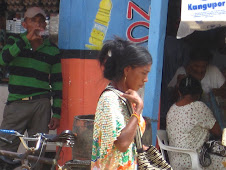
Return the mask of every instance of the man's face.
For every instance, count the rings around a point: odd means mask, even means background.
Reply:
[[[30,32],[35,29],[42,31],[45,30],[46,26],[45,17],[43,15],[39,14],[34,17],[32,18],[26,18],[24,22],[25,24],[24,26],[27,30],[27,32]]]
[[[201,81],[204,77],[205,75],[208,64],[208,62],[206,61],[192,61],[190,64],[190,70],[189,74],[195,78]]]

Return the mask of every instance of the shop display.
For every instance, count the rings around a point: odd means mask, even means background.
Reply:
[[[6,32],[9,33],[18,34],[22,33],[26,31],[23,27],[21,23],[23,22],[23,16],[26,9],[32,6],[41,6],[46,13],[48,17],[46,18],[46,22],[47,24],[45,32],[44,31],[43,36],[56,35],[58,35],[58,25],[59,15],[58,17],[59,9],[59,0],[6,0],[7,7]],[[51,21],[51,29],[50,26],[50,19]],[[0,0],[0,4],[2,0]]]
[[[40,0],[23,0],[23,4],[26,6],[32,6],[39,5],[40,4]]]
[[[50,14],[50,19],[47,23],[48,27],[47,25],[46,30],[50,31],[49,32],[49,35],[50,41],[56,43],[54,44],[58,44],[58,37],[59,21],[59,14],[52,14],[51,16]]]
[[[40,6],[44,9],[47,14],[54,13],[58,13],[59,11],[59,1],[61,0],[5,0],[5,1],[7,5],[7,11],[14,12],[24,12],[28,7],[35,6]],[[1,1],[3,2],[3,0],[1,0],[0,2],[1,5]]]
[[[44,10],[48,13],[58,13],[59,11],[59,0],[41,0],[41,4],[42,4]]]

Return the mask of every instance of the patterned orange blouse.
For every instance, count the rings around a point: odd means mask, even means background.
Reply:
[[[127,124],[130,118],[129,112],[127,108],[126,103],[121,99],[112,91],[105,91],[101,96],[98,102],[95,117],[93,135],[92,159],[91,165],[91,169],[96,170],[100,169],[101,170],[133,170],[137,169],[136,150],[136,146],[134,142],[132,142],[126,152],[120,152],[113,143],[116,141],[122,130]],[[143,133],[145,129],[145,121],[141,115],[140,128]]]

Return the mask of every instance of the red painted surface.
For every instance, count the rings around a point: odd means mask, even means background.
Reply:
[[[107,80],[103,78],[101,69],[99,64],[97,60],[93,59],[78,59],[72,58],[74,59],[62,59],[62,63],[63,85],[63,98],[61,118],[60,126],[58,129],[58,134],[62,131],[67,129],[72,130],[73,128],[74,117],[78,115],[82,115],[95,114],[96,107],[99,96],[104,88],[105,88],[108,82]],[[72,159],[72,148],[63,148],[63,151],[61,155],[61,160],[59,161],[60,165],[65,162]]]

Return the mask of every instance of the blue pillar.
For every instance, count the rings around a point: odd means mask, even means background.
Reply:
[[[148,76],[149,79],[145,86],[144,104],[144,108],[143,112],[144,116],[149,116],[152,120],[152,144],[156,146],[156,135],[158,122],[158,117],[160,101],[161,85],[162,76],[163,56],[164,48],[164,44],[166,29],[167,18],[168,6],[168,0],[152,0],[151,3],[151,7],[150,26],[149,31],[148,48],[153,58],[153,63],[151,69],[151,71]]]

